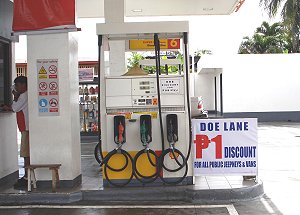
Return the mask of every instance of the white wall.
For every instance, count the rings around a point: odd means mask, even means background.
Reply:
[[[61,163],[62,165],[60,172],[60,176],[61,180],[72,180],[81,174],[80,143],[80,127],[78,97],[78,44],[76,33],[64,33],[60,34],[38,35],[27,36],[28,49],[28,61],[29,103],[29,118],[31,163],[35,164],[56,163]],[[58,59],[59,81],[60,116],[48,116],[40,117],[38,111],[37,72],[36,59]],[[42,170],[37,173],[38,180],[50,180],[51,176],[50,171]]]
[[[300,106],[299,96],[300,92],[300,83],[299,85],[300,75],[299,68],[300,54],[264,54],[262,55],[236,55],[228,58],[223,70],[223,90],[224,112],[266,112],[289,111],[300,111]]]
[[[223,113],[230,113],[253,112],[285,112],[300,111],[300,104],[299,100],[300,88],[299,79],[300,81],[300,73],[298,67],[300,59],[300,54],[265,54],[261,55],[234,55],[220,58],[219,56],[207,56],[199,61],[198,66],[199,70],[195,80],[195,96],[202,96],[204,101],[204,106],[206,110],[214,110],[215,96],[214,81],[214,77],[217,77],[217,93],[218,111],[221,111],[219,80],[220,82],[220,71],[223,75]],[[217,69],[222,65],[223,69]]]

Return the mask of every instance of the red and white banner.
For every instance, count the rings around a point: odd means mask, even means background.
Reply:
[[[192,119],[193,129],[193,134],[194,156],[193,167],[195,176],[214,175],[257,175],[258,155],[257,124],[257,119],[251,118],[247,118],[243,119]]]
[[[75,0],[14,0],[14,6],[13,29],[14,32],[23,31],[31,31],[51,28],[58,29],[66,28],[66,26],[75,26]]]

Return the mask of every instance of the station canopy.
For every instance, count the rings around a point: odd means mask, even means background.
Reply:
[[[125,17],[135,17],[158,16],[180,16],[203,15],[228,15],[235,11],[237,8],[244,0],[137,0],[125,0]],[[77,14],[79,18],[104,18],[104,0],[77,0]]]

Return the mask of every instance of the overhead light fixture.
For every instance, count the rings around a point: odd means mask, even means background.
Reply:
[[[142,12],[142,9],[133,9],[132,12]]]

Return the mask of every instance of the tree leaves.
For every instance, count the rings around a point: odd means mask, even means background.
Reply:
[[[292,43],[291,44],[292,46],[290,52],[296,53],[296,52],[300,53],[299,46],[300,24],[300,0],[260,0],[260,4],[265,10],[271,18],[277,15],[279,9],[282,7],[281,15],[282,21]]]
[[[255,33],[251,38],[249,37],[244,37],[239,49],[239,53],[242,54],[255,54],[276,53],[285,53],[288,48],[289,43],[286,40],[287,37],[283,26],[282,23],[275,23],[271,25],[270,26],[268,22],[263,22],[261,26],[256,29]]]

